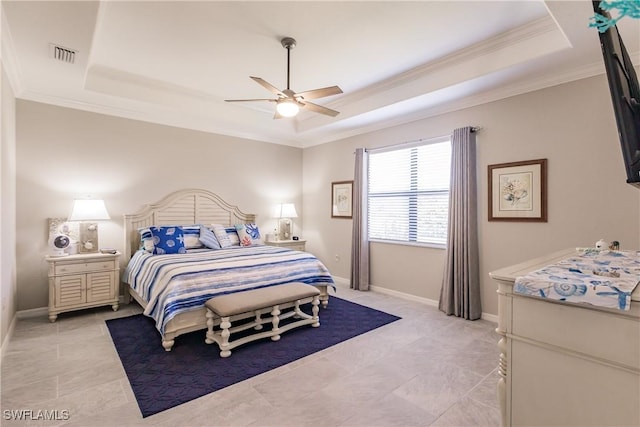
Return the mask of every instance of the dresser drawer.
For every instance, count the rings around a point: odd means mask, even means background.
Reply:
[[[113,270],[116,268],[115,261],[111,260],[112,261],[105,261],[89,262],[81,263],[65,264],[61,264],[57,263],[55,266],[54,275],[72,274],[83,273],[99,271],[104,271]]]
[[[265,242],[265,244],[273,246],[285,248],[298,251],[306,251],[306,240],[280,240],[278,241],[269,241]]]
[[[556,347],[606,360],[637,369],[640,364],[640,323],[637,319],[615,311],[601,311],[575,305],[558,303],[529,297],[513,297],[513,307],[512,332],[515,337],[523,337]]]
[[[282,246],[293,250],[301,251],[305,251],[305,244],[288,244],[290,245]]]

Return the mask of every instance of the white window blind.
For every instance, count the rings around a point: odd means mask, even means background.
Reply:
[[[442,245],[446,244],[451,154],[451,144],[449,139],[420,145],[402,146],[397,149],[388,149],[378,152],[374,151],[369,153],[368,222],[369,239]]]

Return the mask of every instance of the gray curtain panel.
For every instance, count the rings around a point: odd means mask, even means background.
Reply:
[[[369,290],[369,254],[367,200],[368,162],[368,154],[364,148],[357,148],[355,155],[355,168],[353,188],[352,215],[352,244],[350,288],[364,291]]]
[[[452,149],[448,231],[445,268],[439,303],[439,309],[447,314],[471,320],[479,319],[482,313],[480,291],[477,226],[476,139],[472,127],[465,127],[454,130],[452,137]]]

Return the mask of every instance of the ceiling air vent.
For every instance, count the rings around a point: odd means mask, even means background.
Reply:
[[[54,59],[64,62],[72,64],[75,62],[75,58],[77,51],[58,45],[54,44],[50,44],[50,56]]]

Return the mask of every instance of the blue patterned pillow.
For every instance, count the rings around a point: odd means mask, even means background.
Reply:
[[[200,235],[199,239],[202,244],[208,248],[213,249],[219,249],[221,248],[220,244],[216,238],[215,234],[208,228],[204,226],[200,226]]]
[[[237,232],[239,237],[239,244],[244,247],[258,244],[262,244],[261,236],[259,230],[258,226],[252,223],[250,224],[239,224],[235,226]]]
[[[169,254],[186,253],[186,249],[184,243],[184,236],[182,228],[178,226],[164,226],[160,227],[151,227],[150,230],[153,237],[153,243],[154,245],[153,254]]]

